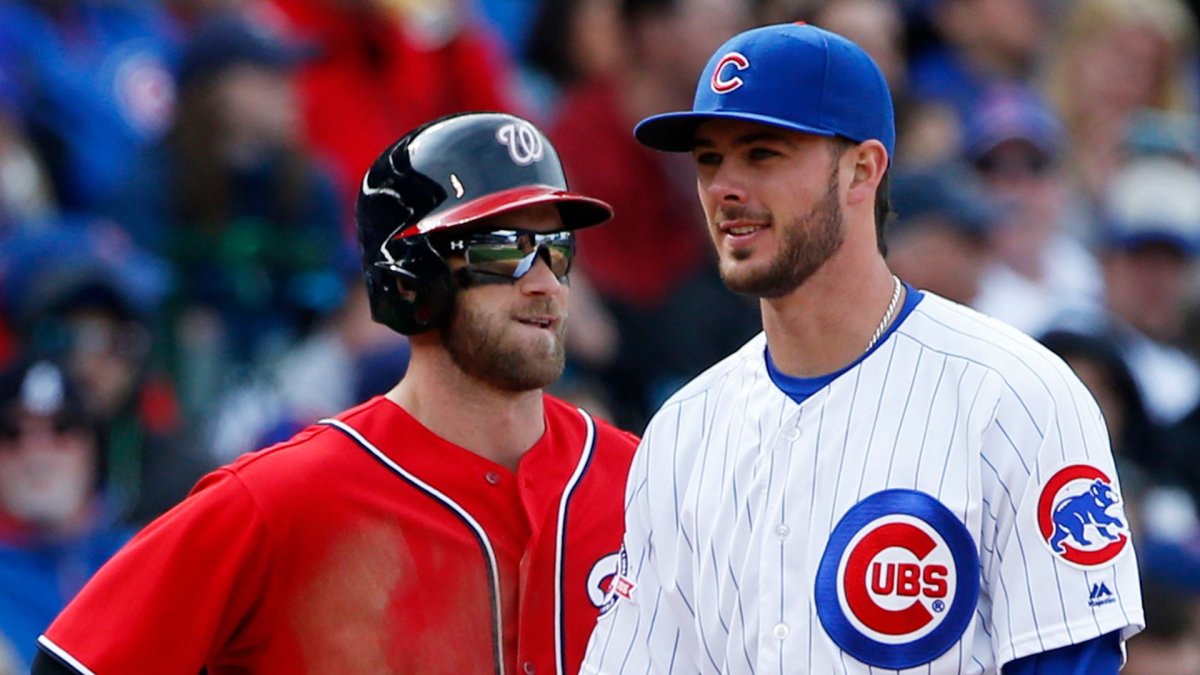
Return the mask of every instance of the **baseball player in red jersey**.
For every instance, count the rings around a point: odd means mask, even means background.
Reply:
[[[605,203],[569,192],[555,151],[539,130],[523,119],[499,113],[468,113],[439,119],[413,131],[385,151],[364,176],[355,213],[373,319],[411,337],[412,353],[407,374],[393,390],[309,428],[287,442],[245,456],[203,478],[186,500],[145,529],[99,572],[40,638],[34,673],[195,675],[203,666],[210,673],[576,673],[616,561],[621,535],[622,488],[637,439],[541,391],[563,370],[568,273],[574,250],[573,229],[599,224],[612,215]]]

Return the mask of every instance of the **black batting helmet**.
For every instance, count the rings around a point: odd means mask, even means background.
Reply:
[[[611,208],[602,201],[569,192],[561,163],[550,141],[531,123],[514,115],[492,112],[471,112],[439,118],[408,133],[380,155],[362,178],[355,214],[366,286],[373,320],[409,336],[437,327],[448,315],[453,303],[455,284],[449,265],[428,238],[453,228],[463,228],[480,219],[533,205],[551,203],[558,207],[567,230],[600,224],[612,216]]]

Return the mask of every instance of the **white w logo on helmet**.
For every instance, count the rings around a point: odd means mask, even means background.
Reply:
[[[541,160],[544,155],[545,148],[541,134],[530,124],[523,122],[516,122],[503,125],[496,131],[496,137],[499,142],[506,146],[513,161],[518,165],[525,166]]]

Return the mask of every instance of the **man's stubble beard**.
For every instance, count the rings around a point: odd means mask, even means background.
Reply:
[[[561,313],[552,345],[548,349],[514,337],[508,317],[488,315],[463,306],[462,302],[456,302],[451,318],[443,330],[443,343],[453,362],[466,374],[503,391],[520,392],[542,389],[557,381],[565,368],[565,347],[566,313]]]
[[[720,271],[723,281],[730,290],[762,298],[780,298],[798,288],[814,274],[838,251],[844,240],[844,230],[838,195],[839,171],[835,164],[830,176],[825,194],[803,217],[783,224],[779,232],[780,248],[772,260],[762,269],[741,271],[735,266],[720,265]],[[753,252],[748,248],[733,253],[734,260],[743,260]]]

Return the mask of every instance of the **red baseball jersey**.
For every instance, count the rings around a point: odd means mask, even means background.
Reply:
[[[546,432],[513,472],[435,435],[389,399],[379,397],[308,429],[287,442],[246,456],[202,478],[188,498],[143,530],[99,572],[39,639],[40,647],[80,673],[144,673],[193,675],[204,665],[210,673],[576,673],[615,565],[623,521],[623,488],[637,439],[553,397],[545,396]]]

